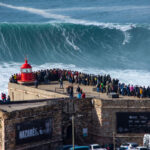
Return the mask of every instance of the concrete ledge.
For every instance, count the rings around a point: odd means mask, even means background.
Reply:
[[[8,86],[8,92],[10,96],[11,101],[29,100],[45,99],[56,98],[54,99],[59,98],[68,98],[68,96],[67,95],[54,92],[43,90],[35,88],[29,86],[21,85],[13,83],[9,83]]]

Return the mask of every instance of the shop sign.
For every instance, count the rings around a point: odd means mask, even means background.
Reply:
[[[52,122],[51,118],[45,118],[47,119],[43,119],[31,121],[27,121],[22,123],[16,124],[16,144],[22,144],[32,142],[40,141],[46,139],[50,139],[52,135]]]
[[[117,133],[150,133],[150,112],[119,112],[116,114],[117,120]]]

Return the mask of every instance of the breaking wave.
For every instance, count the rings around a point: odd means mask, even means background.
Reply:
[[[90,25],[67,23],[47,23],[35,24],[27,23],[29,24],[11,23],[0,23],[0,61],[5,62],[13,61],[16,62],[22,62],[22,61],[26,55],[32,63],[36,64],[51,63],[55,63],[74,64],[78,66],[82,66],[97,67],[103,69],[135,69],[150,70],[149,62],[150,63],[149,55],[150,53],[149,49],[150,45],[150,31],[148,25],[128,25],[112,24]]]

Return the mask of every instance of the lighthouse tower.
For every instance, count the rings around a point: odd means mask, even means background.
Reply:
[[[34,83],[34,79],[35,81],[34,76],[32,72],[32,68],[30,64],[28,64],[27,58],[25,58],[25,62],[21,67],[21,78],[20,83],[28,83],[26,84],[30,83]]]

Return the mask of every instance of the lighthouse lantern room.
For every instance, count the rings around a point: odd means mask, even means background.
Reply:
[[[33,82],[34,81],[34,77],[32,72],[32,68],[30,64],[28,64],[27,58],[25,58],[25,62],[21,67],[21,82]]]

